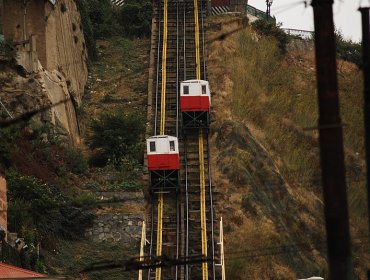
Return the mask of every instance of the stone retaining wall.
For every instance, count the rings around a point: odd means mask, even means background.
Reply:
[[[88,229],[85,235],[95,241],[120,242],[130,244],[128,243],[136,244],[140,242],[142,226],[142,222],[144,218],[144,214],[134,214],[114,213],[100,214],[95,220],[92,228]]]
[[[142,224],[145,216],[144,211],[145,200],[142,192],[128,192],[123,191],[119,192],[99,192],[98,194],[102,202],[106,202],[107,207],[105,207],[103,211],[98,210],[92,227],[86,231],[86,236],[94,241],[102,241],[138,244],[141,238]]]

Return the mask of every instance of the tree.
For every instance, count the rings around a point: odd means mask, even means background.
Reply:
[[[123,35],[130,37],[136,36],[137,37],[142,37],[149,36],[151,32],[152,7],[152,3],[147,0],[143,0],[139,1],[126,1],[121,10],[120,15],[120,20],[123,30]]]
[[[125,114],[116,112],[114,113],[105,113],[101,115],[99,119],[93,120],[91,124],[92,135],[89,137],[88,142],[89,147],[93,149],[97,149],[111,160],[118,164],[123,157],[139,159],[141,154],[142,148],[141,142],[142,140],[142,133],[144,129],[144,123],[141,116],[134,114]]]

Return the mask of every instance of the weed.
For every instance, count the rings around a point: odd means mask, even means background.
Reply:
[[[66,155],[66,159],[67,165],[72,172],[76,174],[83,174],[87,172],[88,168],[88,164],[86,159],[83,153],[80,149],[72,147],[69,147],[65,149]]]

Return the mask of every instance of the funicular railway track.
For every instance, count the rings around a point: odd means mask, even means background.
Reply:
[[[214,261],[169,268],[160,268],[149,270],[145,278],[150,279],[221,279],[221,274],[215,266],[216,245],[214,230],[215,219],[213,205],[208,136],[208,128],[198,128],[185,131],[181,125],[179,106],[179,87],[181,81],[195,79],[206,79],[206,67],[204,59],[204,37],[203,18],[206,14],[207,0],[159,0],[154,3],[152,45],[157,46],[154,57],[156,66],[152,97],[153,115],[152,122],[154,135],[172,135],[179,138],[179,146],[181,158],[181,169],[178,176],[178,185],[170,185],[164,189],[151,189],[152,204],[149,230],[150,242],[149,254],[155,256],[165,255],[170,258],[201,256],[209,258]]]

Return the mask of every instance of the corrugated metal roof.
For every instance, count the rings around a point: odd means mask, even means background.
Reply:
[[[0,279],[15,278],[45,278],[48,276],[43,274],[42,274],[31,271],[10,265],[2,263],[0,263]]]

